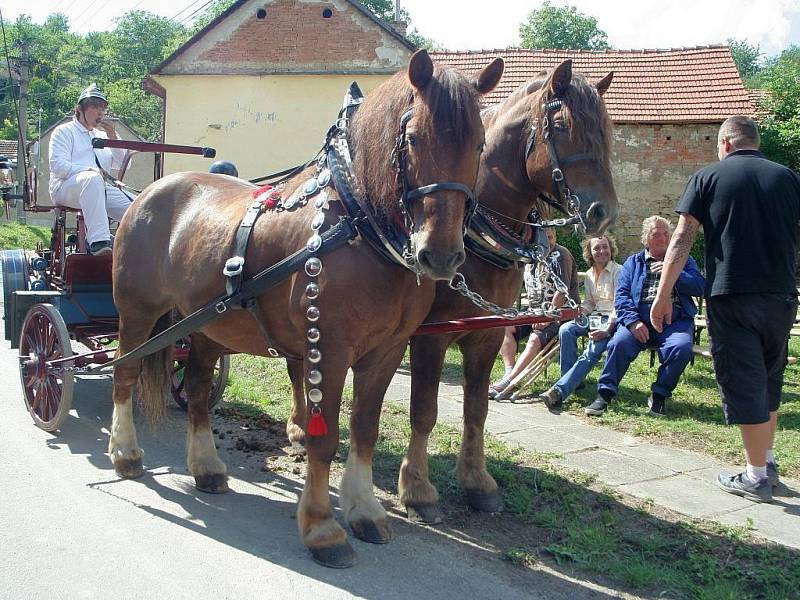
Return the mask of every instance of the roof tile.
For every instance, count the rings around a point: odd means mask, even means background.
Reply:
[[[569,57],[573,62],[573,71],[584,75],[590,80],[598,80],[610,71],[614,71],[614,81],[604,97],[612,122],[645,122],[668,123],[695,122],[719,122],[735,114],[755,115],[756,109],[739,76],[728,46],[703,46],[702,47],[652,50],[611,50],[607,51],[510,49],[432,53],[433,60],[458,68],[467,73],[479,71],[496,55],[505,59],[505,73],[497,88],[483,99],[485,105],[490,106],[498,103],[523,83],[535,77],[543,70],[553,68]]]

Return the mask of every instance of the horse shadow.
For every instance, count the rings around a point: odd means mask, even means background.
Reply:
[[[492,598],[500,585],[503,597],[530,598],[529,589],[553,590],[574,598],[614,598],[617,594],[571,579],[568,568],[563,573],[523,570],[508,562],[497,560],[497,551],[474,538],[460,534],[455,528],[436,529],[408,522],[391,500],[383,499],[395,533],[395,539],[388,545],[377,548],[347,535],[358,556],[358,564],[345,575],[315,564],[300,540],[294,515],[303,484],[297,477],[264,470],[266,455],[244,457],[229,444],[230,437],[220,442],[219,455],[229,467],[231,492],[219,495],[198,492],[185,465],[185,414],[176,407],[171,407],[163,425],[154,430],[134,411],[140,444],[145,450],[145,475],[137,480],[118,479],[106,453],[112,412],[110,377],[77,380],[72,413],[60,431],[47,441],[48,447],[68,450],[72,455],[82,456],[102,474],[84,485],[99,493],[107,494],[158,520],[164,526],[181,528],[272,564],[277,565],[360,597],[381,598],[435,597],[445,587],[458,590],[463,585],[473,586],[473,598]],[[426,566],[426,578],[419,578],[420,561],[411,559],[421,554],[438,558]],[[400,453],[380,454],[379,460],[389,459],[399,467]],[[483,565],[480,571],[453,566],[460,564]],[[336,518],[344,525],[340,511],[335,507]],[[333,486],[331,493],[336,497],[339,491]]]

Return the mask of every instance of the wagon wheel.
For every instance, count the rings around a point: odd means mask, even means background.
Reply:
[[[52,304],[36,304],[29,310],[22,325],[19,350],[21,358],[19,368],[25,403],[36,425],[46,431],[54,431],[60,427],[70,410],[74,384],[73,361],[67,361],[51,366],[47,362],[73,355],[69,335],[63,318]]]
[[[214,372],[211,391],[208,402],[208,408],[210,412],[221,400],[226,386],[230,365],[230,355],[223,355],[218,360],[214,367]],[[171,390],[172,396],[178,405],[184,410],[188,410],[188,404],[184,386],[184,372],[187,360],[175,360],[173,369]]]
[[[3,304],[6,339],[10,340],[13,315],[11,311],[11,299],[14,292],[19,291],[27,291],[29,286],[28,263],[25,251],[21,249],[0,251],[0,265],[2,269]]]

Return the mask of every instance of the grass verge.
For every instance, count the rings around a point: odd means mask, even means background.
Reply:
[[[45,227],[24,225],[16,222],[4,222],[0,224],[0,249],[15,249],[34,250],[38,242],[42,242],[46,246],[49,244],[51,233],[49,228]]]
[[[649,597],[718,599],[722,598],[795,598],[800,588],[800,553],[756,539],[748,528],[723,526],[690,520],[645,501],[625,497],[595,482],[590,476],[555,467],[549,462],[553,455],[525,452],[488,437],[486,443],[487,466],[503,490],[507,511],[498,517],[474,513],[465,508],[465,497],[456,482],[454,472],[461,441],[461,432],[450,426],[437,425],[429,445],[431,479],[440,491],[447,526],[495,550],[503,559],[528,568],[544,563],[558,570],[590,578]],[[279,420],[287,418],[290,387],[282,361],[235,355],[225,404],[255,414],[264,411]],[[379,438],[374,459],[374,479],[378,489],[397,505],[396,479],[409,435],[407,407],[388,402],[383,408]],[[352,394],[348,388],[340,419],[342,440],[337,459],[339,470],[348,451],[347,407]]]

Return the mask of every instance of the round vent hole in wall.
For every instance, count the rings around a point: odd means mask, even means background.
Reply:
[[[262,8],[261,8],[257,10],[256,15],[257,19],[262,20],[266,18],[267,14],[267,13],[266,9]]]
[[[324,18],[331,18],[333,15],[333,11],[329,8],[325,8],[322,12],[323,19]]]

